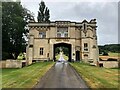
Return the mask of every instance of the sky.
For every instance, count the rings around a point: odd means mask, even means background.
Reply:
[[[69,21],[82,22],[85,18],[88,22],[89,21],[94,18],[96,18],[97,22],[97,30],[98,44],[101,45],[110,44],[114,44],[118,43],[118,0],[43,0],[48,8],[49,8],[50,12],[50,20],[52,21],[65,20]],[[28,0],[21,0],[21,4],[32,12],[33,12],[36,20],[37,20],[37,18],[39,7],[39,2],[40,4],[41,0],[36,0],[32,1]]]

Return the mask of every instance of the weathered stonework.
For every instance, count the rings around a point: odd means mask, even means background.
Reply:
[[[57,44],[66,44],[71,45],[71,59],[75,61],[82,61],[96,65],[96,61],[97,62],[99,58],[97,42],[96,27],[97,29],[96,23],[96,19],[93,19],[89,22],[85,20],[83,22],[79,22],[63,21],[58,21],[47,23],[30,22],[29,25],[29,40],[28,45],[26,49],[27,55],[27,64],[31,64],[34,61],[49,60],[53,60],[54,58],[54,45]],[[65,31],[67,32],[61,31],[60,30],[60,35],[58,29],[62,30],[62,28],[67,30]],[[41,51],[43,47],[43,55],[40,55],[40,49]],[[75,60],[78,59],[80,60]],[[43,37],[42,35],[43,33]],[[79,59],[78,57],[79,55]]]
[[[0,64],[0,68],[22,68],[22,62],[25,62],[25,59],[24,61],[22,60],[8,60],[10,59],[3,61],[1,59]]]

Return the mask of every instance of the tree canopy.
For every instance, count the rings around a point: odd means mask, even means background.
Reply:
[[[39,5],[38,17],[37,18],[38,22],[50,22],[49,17],[50,19],[50,16],[48,6],[47,8],[44,1],[41,1],[41,3]]]
[[[33,16],[32,16],[30,11],[25,8],[23,8],[20,2],[2,2],[2,50],[3,54],[2,55],[2,59],[13,58],[15,58],[16,59],[20,52],[21,52],[25,51],[26,43],[25,38],[23,38],[27,35],[28,31],[27,25],[29,21],[29,20],[34,19]]]
[[[104,53],[102,54],[106,53],[105,54],[109,52],[120,53],[120,44],[108,44],[103,46],[99,45],[98,48],[99,46],[99,53],[101,54]]]
[[[60,48],[62,49],[63,53],[67,56],[69,56],[69,49],[66,47],[62,46],[62,47],[58,47],[55,49],[55,53],[58,54],[60,53]]]

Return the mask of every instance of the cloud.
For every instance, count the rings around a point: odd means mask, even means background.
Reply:
[[[98,40],[98,44],[105,44],[114,43],[118,43],[118,3],[116,2],[108,2],[104,1],[106,2],[46,2],[47,7],[50,9],[50,13],[51,15],[50,19],[54,21],[55,20],[67,20],[81,22],[85,19],[89,20],[88,21],[94,18],[98,19],[97,20],[97,26],[98,26],[97,30]],[[30,3],[30,2],[26,4],[24,3],[28,9],[29,9],[33,12],[34,12],[36,17],[37,17],[37,13],[39,6],[38,7],[38,2],[34,2]]]

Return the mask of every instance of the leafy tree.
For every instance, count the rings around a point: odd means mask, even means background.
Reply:
[[[108,53],[109,52],[120,53],[120,44],[106,44],[108,45],[100,46],[99,47],[99,54]]]
[[[65,55],[68,56],[69,56],[69,49],[66,47],[62,47],[62,49]]]
[[[25,50],[26,44],[25,38],[23,38],[27,35],[28,31],[27,25],[29,21],[29,20],[34,19],[29,10],[26,9],[22,7],[21,3],[19,2],[3,2],[2,5],[2,48],[3,56],[2,54],[3,59],[6,59],[6,57],[9,58],[14,58],[16,59],[20,52],[26,51]],[[10,55],[8,56],[4,56],[4,52],[5,54],[6,55]]]
[[[37,16],[38,22],[50,22],[49,18],[50,18],[49,10],[46,6],[44,2],[45,1],[41,1],[41,3],[39,5],[38,18]]]
[[[103,51],[102,55],[104,56],[108,56],[108,52]]]
[[[60,47],[56,47],[58,48],[55,48],[55,53],[58,54],[59,54],[60,50]]]

